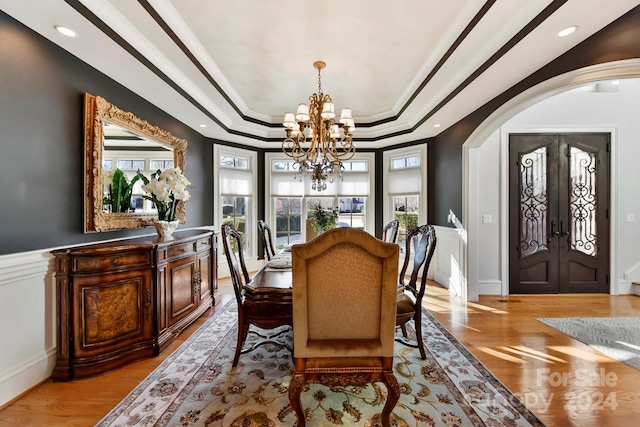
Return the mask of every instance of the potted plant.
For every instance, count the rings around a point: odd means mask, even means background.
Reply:
[[[312,228],[318,235],[330,229],[335,228],[338,222],[338,214],[337,209],[332,210],[328,210],[323,208],[320,203],[316,203],[313,207],[312,222]]]
[[[190,199],[190,194],[187,188],[193,184],[186,178],[179,167],[162,170],[159,169],[151,175],[151,179],[142,178],[145,183],[141,188],[147,193],[142,197],[153,202],[158,212],[158,219],[155,224],[160,236],[170,235],[177,226],[179,221],[176,218],[176,210],[178,205],[181,201],[185,202]]]

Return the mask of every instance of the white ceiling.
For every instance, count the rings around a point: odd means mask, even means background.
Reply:
[[[355,118],[357,146],[374,148],[434,136],[527,76],[582,41],[639,4],[640,0],[618,0],[606,2],[599,0],[337,0],[302,1],[298,0],[0,0],[0,9],[209,138],[274,149],[285,134],[281,126],[282,116],[317,91],[317,72],[312,65],[317,59],[328,63],[322,74],[322,91],[331,95],[337,109],[351,107]],[[53,25],[65,25],[75,30],[79,36],[70,39],[55,32]],[[556,37],[560,29],[577,24],[578,30],[567,38]],[[95,94],[109,99],[109,94]]]

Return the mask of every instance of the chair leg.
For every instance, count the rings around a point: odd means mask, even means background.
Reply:
[[[392,372],[384,372],[383,376],[383,380],[388,392],[387,399],[381,415],[381,422],[383,427],[391,427],[390,418],[391,414],[397,403],[399,399],[400,395],[400,388],[397,380],[395,376]]]
[[[407,334],[406,323],[404,323],[401,325],[401,329],[404,337],[407,338],[408,336]]]
[[[236,367],[238,363],[240,354],[241,354],[244,342],[246,338],[248,331],[248,327],[249,325],[245,323],[243,316],[239,314],[238,335],[237,344],[233,361],[232,367]]]
[[[305,374],[298,373],[293,376],[289,385],[288,391],[290,403],[296,415],[297,421],[297,427],[305,427],[306,423],[305,416],[301,406],[300,398],[301,392],[304,387],[305,381]]]
[[[426,356],[422,334],[421,310],[416,310],[414,317],[414,322],[416,334],[417,345],[420,351],[421,357],[424,361],[426,358]]]

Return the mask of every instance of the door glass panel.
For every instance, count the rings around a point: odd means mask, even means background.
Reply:
[[[547,242],[548,236],[548,216],[549,212],[548,205],[547,168],[547,147],[541,147],[532,152],[520,156],[520,225],[520,256],[523,257],[532,255],[538,252],[548,250]]]
[[[571,249],[579,251],[590,256],[597,256],[596,203],[596,154],[587,152],[571,146],[570,153],[570,201],[569,205],[570,215],[570,239]]]

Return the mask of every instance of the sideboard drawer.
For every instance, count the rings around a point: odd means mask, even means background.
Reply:
[[[186,254],[193,253],[194,245],[193,241],[188,243],[172,246],[167,249],[167,258],[171,258],[179,256]]]
[[[196,251],[199,251],[206,248],[211,246],[211,238],[207,238],[205,239],[201,239],[196,242]]]
[[[100,256],[74,257],[73,262],[73,272],[85,272],[107,270],[118,268],[134,266],[151,266],[151,256],[150,252],[126,252],[124,253],[117,253]]]

